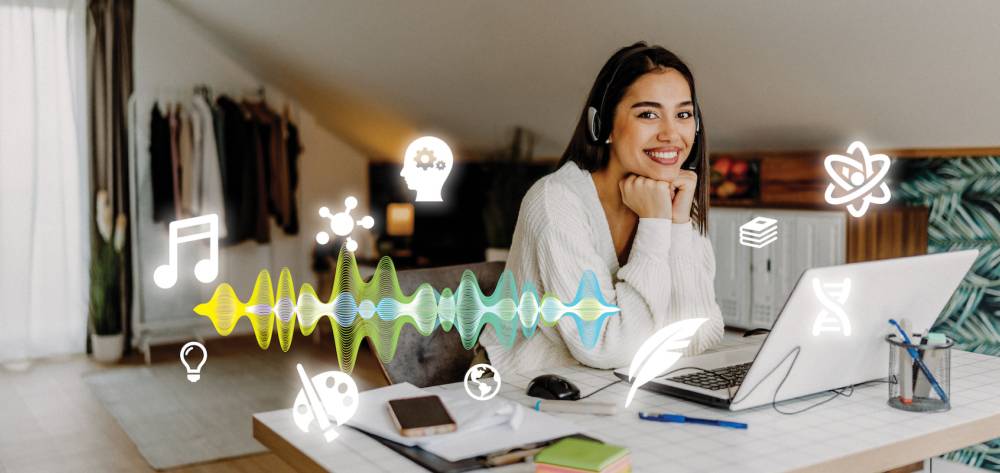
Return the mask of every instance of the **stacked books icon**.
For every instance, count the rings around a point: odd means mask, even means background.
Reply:
[[[768,245],[777,239],[777,220],[761,216],[757,216],[748,222],[740,226],[740,243],[745,246],[756,248],[761,248]]]

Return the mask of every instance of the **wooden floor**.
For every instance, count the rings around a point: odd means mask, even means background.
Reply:
[[[117,421],[107,412],[82,379],[86,373],[117,368],[100,365],[81,355],[68,358],[39,361],[25,367],[0,366],[0,473],[46,472],[153,472]],[[261,454],[166,471],[189,473],[238,472],[294,472],[292,468],[273,454]],[[283,356],[294,370],[294,360],[337,364],[332,351],[326,344],[305,343],[293,344],[294,357],[273,349],[263,356]],[[260,351],[254,339],[231,337],[209,341],[206,345],[212,358]],[[386,384],[374,358],[365,350],[361,351],[353,376],[361,390]],[[180,345],[157,348],[154,352],[153,363],[179,363],[177,356]],[[138,355],[132,355],[122,365],[138,365],[142,362]]]

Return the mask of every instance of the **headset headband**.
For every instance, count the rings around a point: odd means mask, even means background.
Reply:
[[[593,107],[593,105],[588,106],[588,125],[592,141],[600,143],[602,135],[602,122],[601,118],[604,114],[603,108],[606,100],[606,96],[617,73],[627,60],[634,55],[651,50],[656,48],[649,46],[641,46],[627,52],[622,55],[606,84],[603,92],[601,96],[601,100],[598,108]],[[696,128],[696,133],[700,131],[700,112],[692,84],[692,99]]]

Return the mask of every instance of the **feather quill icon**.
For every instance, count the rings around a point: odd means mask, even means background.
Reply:
[[[681,351],[690,344],[690,340],[707,318],[695,318],[675,322],[657,331],[640,346],[629,367],[629,380],[631,386],[625,404],[626,409],[631,402],[638,388],[665,372],[675,363],[679,360],[682,355]]]

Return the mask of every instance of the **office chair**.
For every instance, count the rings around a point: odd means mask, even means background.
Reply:
[[[379,359],[379,365],[390,384],[409,382],[418,387],[425,387],[462,381],[474,356],[474,351],[465,349],[455,328],[446,332],[439,327],[429,336],[422,336],[412,325],[406,324],[400,333],[394,358],[388,363],[382,363]],[[438,291],[446,288],[457,289],[463,270],[471,270],[476,275],[480,288],[485,295],[492,293],[505,266],[504,262],[487,262],[473,264],[398,271],[398,279],[401,290],[410,295],[421,283],[428,283]]]

